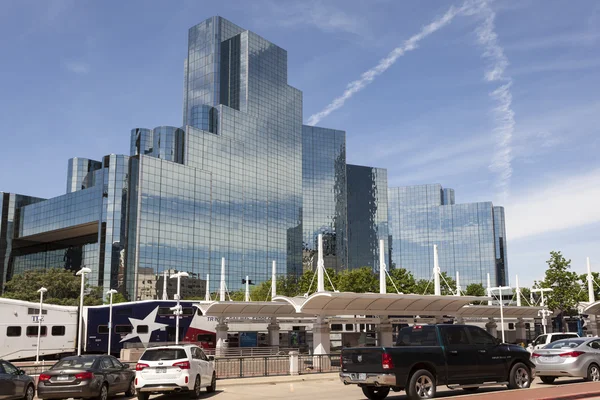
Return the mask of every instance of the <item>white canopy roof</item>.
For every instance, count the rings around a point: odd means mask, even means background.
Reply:
[[[593,303],[588,303],[588,304],[583,310],[583,314],[587,314],[598,315],[600,312],[600,301],[597,301]]]
[[[492,306],[486,305],[466,305],[456,314],[465,318],[474,317],[487,318],[491,317],[496,318],[500,318],[500,308],[497,304]],[[504,318],[534,318],[538,317],[538,312],[543,309],[541,307],[519,306],[521,307],[513,306],[504,306],[503,309]]]
[[[293,316],[297,317],[298,315],[294,307],[288,304],[280,302],[242,302],[227,301],[223,302],[216,302],[199,304],[195,305],[207,316],[224,317],[237,317],[241,316],[258,317],[288,317]]]
[[[433,316],[456,315],[463,306],[475,301],[488,301],[488,297],[460,296],[441,296],[406,294],[398,294],[321,292],[312,294],[308,298],[277,296],[272,300],[285,303],[295,308],[296,312],[308,315],[330,316],[335,315],[429,315]]]

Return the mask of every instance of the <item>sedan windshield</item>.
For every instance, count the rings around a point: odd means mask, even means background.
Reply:
[[[578,338],[574,338],[572,339],[565,339],[554,342],[544,347],[544,349],[556,349],[575,348],[579,346],[585,342],[587,340]]]
[[[51,369],[88,369],[92,367],[96,359],[66,359],[60,361],[54,365]]]

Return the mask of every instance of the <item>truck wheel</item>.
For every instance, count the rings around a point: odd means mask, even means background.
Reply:
[[[528,367],[522,363],[516,363],[511,369],[509,379],[508,389],[522,389],[529,388],[531,383],[531,377],[530,372]]]
[[[373,400],[381,400],[385,399],[388,395],[390,391],[390,387],[388,387],[363,386],[362,389],[363,393],[368,399]]]
[[[436,382],[434,376],[427,370],[421,369],[423,370],[418,370],[411,376],[409,384],[406,390],[409,399],[413,400],[420,399],[431,399],[435,397],[436,393]]]
[[[541,381],[546,384],[553,384],[556,378],[555,377],[545,376],[540,376]]]

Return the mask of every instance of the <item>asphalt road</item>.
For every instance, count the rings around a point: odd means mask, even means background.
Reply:
[[[312,380],[287,383],[268,382],[257,384],[245,385],[241,379],[229,380],[221,380],[217,382],[217,392],[210,394],[204,392],[200,399],[228,400],[249,399],[284,399],[327,400],[337,399],[352,400],[364,400],[361,389],[353,385],[345,386],[336,378],[332,377],[325,380]],[[445,387],[438,387],[438,398],[459,399],[485,399],[487,394],[506,392],[506,398],[512,392],[504,387],[494,387],[482,388],[475,394],[466,395],[463,390],[450,390]],[[165,395],[161,396],[152,396],[150,400],[175,400],[189,398],[182,395]],[[581,383],[582,379],[558,379],[554,386],[561,386]],[[391,400],[406,400],[405,392],[392,393],[387,398]],[[544,384],[537,378],[532,385],[532,389],[539,388],[552,387]],[[113,400],[136,400],[123,396],[117,396]],[[266,382],[270,378],[264,378]],[[535,397],[526,396],[530,399]]]

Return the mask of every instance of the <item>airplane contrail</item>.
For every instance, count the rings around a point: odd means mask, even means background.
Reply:
[[[458,8],[451,6],[445,14],[422,28],[420,32],[407,39],[402,45],[394,49],[374,67],[363,73],[360,78],[348,84],[343,94],[336,98],[321,111],[310,116],[307,122],[308,125],[315,125],[334,111],[342,107],[348,99],[371,83],[376,77],[384,72],[388,69],[402,56],[408,52],[416,49],[419,42],[448,24],[459,14],[463,11],[465,6]]]

